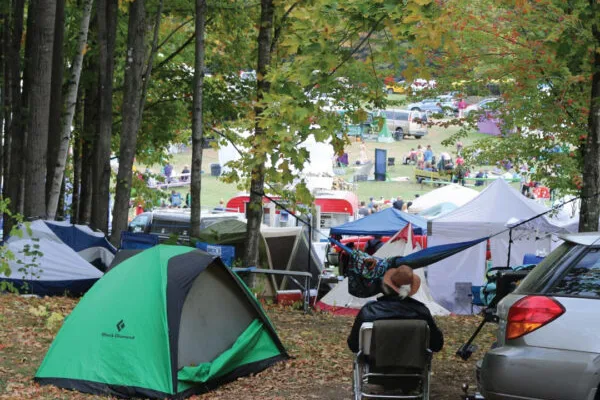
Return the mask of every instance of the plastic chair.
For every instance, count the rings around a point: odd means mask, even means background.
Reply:
[[[410,399],[429,399],[431,367],[432,352],[429,348],[429,328],[426,322],[422,320],[380,320],[373,322],[363,323],[360,330],[359,339],[359,351],[355,356],[353,374],[353,391],[355,400],[367,398]],[[371,390],[370,384],[382,385],[386,394],[376,393]],[[398,388],[402,390],[401,394],[395,394]],[[394,389],[394,393],[388,393],[390,388]]]
[[[471,305],[472,299],[472,282],[455,282],[455,303],[457,307],[458,307],[466,313],[468,313]]]

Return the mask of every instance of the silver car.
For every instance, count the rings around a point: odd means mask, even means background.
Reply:
[[[427,117],[426,113],[418,111],[395,109],[384,110],[384,112],[388,129],[392,133],[395,140],[399,141],[404,139],[404,137],[411,136],[417,139],[419,139],[428,134]]]
[[[561,238],[564,242],[531,271],[513,292],[500,301],[497,309],[499,320],[496,346],[486,354],[478,367],[477,375],[479,389],[486,400],[500,399],[595,400],[600,398],[600,277],[600,232],[567,235]]]

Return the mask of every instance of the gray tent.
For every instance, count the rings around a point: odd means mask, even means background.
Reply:
[[[283,228],[269,227],[261,227],[261,254],[260,267],[263,268],[290,271],[310,271],[313,277],[311,281],[311,287],[316,288],[323,266],[315,250],[308,239],[308,230],[300,227],[287,227]],[[246,223],[236,220],[226,220],[214,224],[201,231],[199,240],[212,244],[234,245],[236,249],[236,257],[240,258],[244,254],[246,239]],[[269,277],[274,290],[298,289],[296,285],[287,277]]]

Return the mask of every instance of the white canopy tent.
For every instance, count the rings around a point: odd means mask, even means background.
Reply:
[[[356,297],[350,294],[348,290],[348,277],[339,283],[317,303],[318,307],[325,310],[329,310],[337,314],[353,315],[357,314],[361,307],[368,302],[375,300],[378,296],[363,298]],[[416,242],[413,246],[412,228],[408,224],[407,227],[398,232],[373,255],[380,258],[399,256],[405,256],[421,249],[420,245]],[[413,298],[425,304],[433,315],[448,315],[449,311],[437,304],[431,295],[424,274],[423,268],[413,271],[421,278],[421,286]],[[406,233],[410,230],[410,234]]]
[[[444,202],[452,203],[459,207],[460,207],[479,195],[479,191],[456,184],[450,184],[437,189],[436,189],[421,196],[412,201],[412,206],[408,209],[409,213],[419,213]]]
[[[498,179],[485,189],[475,198],[461,207],[443,216],[429,222],[428,231],[428,245],[433,246],[468,241],[493,235],[506,230],[507,231],[490,239],[490,246],[493,266],[506,266],[509,246],[509,234],[508,227],[517,225],[519,221],[524,221],[549,210],[545,206],[522,195],[502,179]],[[464,307],[457,307],[456,283],[468,282],[475,286],[483,285],[486,265],[486,241],[428,267],[428,283],[435,300],[450,311],[457,313],[469,313]],[[523,264],[523,258],[526,253],[548,252],[553,248],[554,234],[575,231],[577,226],[569,220],[560,220],[546,214],[512,230],[512,244],[510,248],[510,266]]]
[[[310,153],[310,159],[304,163],[302,171],[299,171],[292,167],[292,172],[299,178],[304,178],[308,188],[311,191],[319,189],[331,189],[335,175],[333,170],[334,152],[333,146],[329,141],[325,142],[318,142],[311,133],[303,142],[298,145],[298,148],[304,148]],[[239,160],[241,156],[238,150],[243,151],[247,150],[239,146],[236,148],[230,141],[224,146],[220,146],[218,152],[219,163],[222,167],[224,173],[228,172],[230,167],[226,164],[231,161]],[[240,132],[233,130],[229,134],[236,134],[243,138],[247,138],[251,135],[249,131]],[[266,165],[271,165],[268,161]]]

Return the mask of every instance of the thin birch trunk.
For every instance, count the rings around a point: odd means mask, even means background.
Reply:
[[[83,62],[85,45],[86,46],[93,0],[85,0],[83,6],[83,11],[77,46],[77,51],[73,61],[69,79],[67,93],[65,101],[66,105],[66,110],[63,122],[60,142],[58,146],[57,157],[48,198],[46,213],[49,219],[54,219],[57,210],[67,157],[71,134],[71,129],[75,112],[79,84]]]

